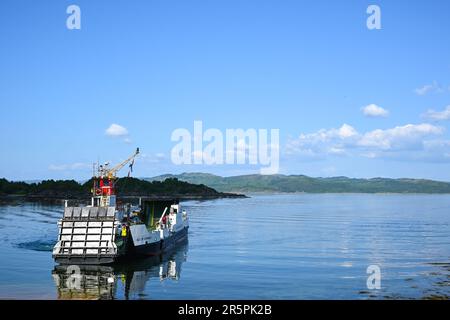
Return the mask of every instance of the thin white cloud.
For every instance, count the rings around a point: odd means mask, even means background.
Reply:
[[[127,136],[128,134],[128,130],[124,127],[120,125],[112,123],[107,130],[106,128],[105,134],[112,137],[120,137]]]
[[[433,86],[431,85],[423,85],[425,86],[415,89],[416,94],[420,95],[424,95],[431,91],[433,88]]]
[[[132,140],[128,137],[126,137],[123,141],[128,144],[131,144],[132,142]]]
[[[157,153],[155,154],[141,154],[139,157],[139,161],[141,161],[145,163],[153,163],[151,164],[166,162],[167,160],[167,158],[165,154],[163,153]]]
[[[449,105],[442,111],[428,110],[423,116],[428,119],[439,121],[446,120],[450,120],[450,105]]]
[[[81,170],[92,169],[92,164],[82,163],[75,163],[71,164],[60,164],[58,165],[52,164],[49,166],[49,170],[54,171],[70,171]]]
[[[444,89],[436,82],[438,81],[433,81],[433,83],[431,84],[427,84],[423,86],[416,89],[415,88],[415,93],[422,96],[427,94],[430,93],[439,93],[444,92]]]
[[[364,115],[370,117],[387,117],[389,114],[389,112],[383,108],[378,106],[375,104],[371,104],[366,106],[361,109]]]
[[[349,156],[357,156],[373,158],[388,157],[406,158],[413,153],[416,158],[423,156],[429,151],[438,152],[442,155],[442,148],[430,148],[430,141],[435,140],[434,146],[440,141],[440,146],[448,144],[444,141],[434,139],[444,133],[444,128],[425,123],[421,124],[409,124],[387,129],[378,129],[370,131],[364,133],[360,133],[350,125],[345,124],[338,129],[322,129],[314,133],[302,134],[297,138],[288,140],[285,151],[288,155],[299,156],[307,158],[319,158],[330,155]]]

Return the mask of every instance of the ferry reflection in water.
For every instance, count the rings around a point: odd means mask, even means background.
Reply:
[[[109,266],[71,265],[59,265],[54,268],[52,275],[56,285],[58,299],[67,300],[107,300],[116,299],[118,294],[118,283],[121,282],[124,289],[123,295],[126,300],[133,296],[144,294],[147,282],[151,279],[158,279],[161,281],[177,281],[180,277],[182,263],[186,261],[188,249],[188,242],[186,241],[173,250],[160,256],[143,259],[138,259]]]

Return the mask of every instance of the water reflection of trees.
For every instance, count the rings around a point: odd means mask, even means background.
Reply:
[[[96,299],[109,300],[117,298],[117,290],[118,284],[120,281],[124,289],[124,298],[127,299],[136,295],[140,295],[144,293],[147,282],[151,279],[159,279],[160,281],[177,280],[180,278],[182,262],[186,261],[188,249],[188,243],[186,242],[175,249],[160,256],[143,259],[136,259],[109,266],[72,265],[68,266],[59,265],[54,268],[52,275],[56,286],[58,299],[69,300],[73,299],[78,300],[91,300]]]

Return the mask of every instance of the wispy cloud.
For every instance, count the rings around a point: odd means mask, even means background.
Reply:
[[[424,117],[431,120],[439,121],[446,120],[450,120],[450,105],[449,105],[442,111],[429,110],[422,116]]]
[[[438,84],[437,81],[433,81],[433,83],[425,85],[416,89],[415,88],[415,93],[422,96],[427,94],[430,93],[441,93],[445,91],[445,89]]]
[[[444,128],[426,123],[420,124],[409,124],[387,129],[378,129],[362,133],[346,123],[337,129],[322,129],[314,133],[302,134],[297,139],[290,139],[286,145],[286,150],[287,155],[299,156],[309,158],[320,158],[331,155],[346,156],[353,156],[373,158],[381,158],[385,157],[390,158],[425,158],[429,156],[438,157],[446,156],[441,147],[448,144],[445,140],[436,140],[436,137],[444,134]],[[438,144],[441,148],[435,148]],[[427,152],[435,152],[432,155]],[[445,152],[449,153],[450,149]]]
[[[132,140],[128,137],[126,137],[123,141],[128,144],[131,144],[132,142]]]
[[[139,157],[139,161],[141,161],[145,163],[149,163],[153,164],[160,163],[168,161],[167,156],[163,153],[156,153],[152,154],[141,154]]]
[[[92,164],[84,163],[74,163],[70,164],[52,164],[49,166],[49,170],[54,171],[72,171],[81,170],[92,169]]]
[[[371,104],[361,108],[361,109],[364,115],[368,117],[387,117],[389,114],[389,112],[385,109],[376,105],[377,104]]]

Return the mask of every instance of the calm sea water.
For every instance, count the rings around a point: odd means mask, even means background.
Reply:
[[[257,195],[247,199],[228,199],[200,202],[185,202],[184,207],[188,210],[191,220],[189,242],[160,258],[140,260],[131,264],[108,267],[56,267],[51,257],[51,248],[57,235],[56,221],[62,216],[62,206],[20,202],[0,204],[0,298],[27,299],[342,299],[450,298],[450,195],[388,195],[324,194],[318,195],[298,194],[293,195]],[[367,289],[368,265],[378,265],[381,269],[381,290]],[[78,272],[80,277],[71,276],[71,272]]]

